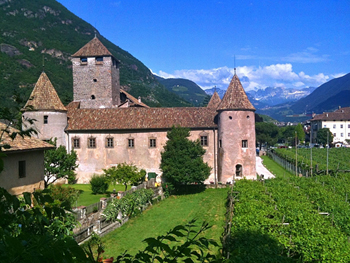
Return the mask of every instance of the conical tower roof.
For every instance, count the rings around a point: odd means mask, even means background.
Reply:
[[[109,51],[96,36],[94,38],[80,49],[74,54],[73,53],[72,57],[87,57],[106,56],[113,56]]]
[[[217,92],[215,91],[212,96],[207,106],[207,108],[217,109],[217,108],[219,105],[221,101],[221,100]]]
[[[218,111],[229,110],[249,110],[254,111],[256,110],[249,100],[237,75],[235,74],[232,79],[222,100],[217,109]]]
[[[24,108],[25,111],[42,110],[50,110],[63,111],[67,111],[65,107],[62,103],[57,93],[48,77],[45,72],[42,72],[29,98]]]

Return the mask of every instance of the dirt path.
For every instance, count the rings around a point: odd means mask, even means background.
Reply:
[[[264,179],[274,178],[275,176],[268,170],[266,168],[262,163],[262,158],[257,156],[256,159],[256,171],[258,175],[259,173],[259,176],[264,175]]]

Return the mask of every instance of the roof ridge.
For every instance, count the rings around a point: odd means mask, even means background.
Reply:
[[[74,57],[85,57],[104,56],[113,56],[111,53],[96,36],[86,44],[75,53],[71,56]]]

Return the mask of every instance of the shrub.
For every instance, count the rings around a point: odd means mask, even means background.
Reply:
[[[71,209],[74,205],[74,204],[78,199],[81,192],[80,190],[77,190],[72,187],[63,187],[60,185],[51,185],[50,187],[50,191],[51,189],[50,195],[53,199],[54,200],[58,200],[62,202],[62,203],[67,202],[68,205]]]
[[[106,193],[107,190],[109,186],[107,178],[104,176],[94,174],[91,179],[90,181],[91,189],[93,194],[102,194]]]

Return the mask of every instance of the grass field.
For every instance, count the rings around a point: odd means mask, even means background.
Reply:
[[[212,227],[204,233],[205,237],[215,239],[220,245],[220,238],[224,228],[225,203],[228,189],[208,189],[203,192],[195,194],[172,196],[154,205],[139,216],[130,220],[120,228],[103,237],[102,240],[105,247],[105,257],[115,257],[121,254],[126,250],[133,255],[138,251],[144,249],[145,245],[142,241],[149,237],[155,237],[164,234],[172,228],[180,224],[184,224],[195,218],[199,226],[205,221],[209,223]]]
[[[72,187],[76,189],[81,191],[81,193],[77,202],[75,206],[79,207],[80,206],[86,206],[99,202],[101,198],[105,197],[109,197],[115,188],[116,192],[120,191],[124,191],[125,189],[124,185],[110,185],[107,194],[93,194],[91,190],[90,184],[74,184],[72,185],[62,185],[65,187]]]

